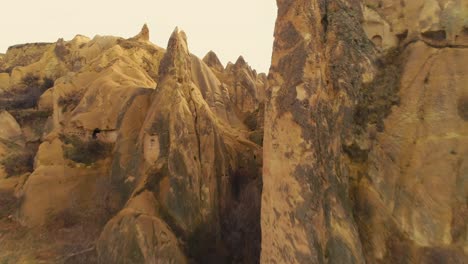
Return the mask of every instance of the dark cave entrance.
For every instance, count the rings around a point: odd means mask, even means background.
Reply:
[[[92,139],[97,139],[98,134],[102,133],[100,132],[102,131],[98,128],[95,128],[93,131],[92,135]]]

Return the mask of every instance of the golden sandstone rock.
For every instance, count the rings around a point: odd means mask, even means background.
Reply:
[[[165,261],[180,263],[205,259],[224,262],[231,260],[253,262],[258,262],[260,238],[261,147],[249,140],[250,132],[244,122],[245,116],[236,107],[230,96],[230,86],[218,77],[217,72],[200,59],[190,53],[185,33],[176,29],[170,39],[167,51],[149,42],[149,29],[145,26],[137,36],[129,39],[107,36],[97,36],[91,39],[78,35],[71,41],[60,40],[52,44],[29,44],[11,49],[0,66],[5,69],[13,65],[11,72],[3,73],[6,77],[2,106],[13,111],[22,120],[16,129],[26,144],[33,144],[34,157],[25,176],[10,175],[16,184],[0,183],[0,187],[6,185],[9,201],[14,193],[20,202],[13,214],[15,221],[32,230],[41,230],[46,227],[50,236],[56,236],[65,230],[75,234],[74,239],[53,244],[53,248],[62,249],[69,243],[77,243],[77,247],[86,247],[99,237],[98,242],[82,258],[113,264],[116,260],[152,262]],[[16,253],[28,258],[34,256],[47,242],[29,242],[32,249]],[[265,87],[266,79],[256,83],[256,75],[245,62],[242,66],[253,81],[249,85]],[[25,241],[10,238],[4,246],[6,257],[16,254],[10,249]],[[9,136],[0,151],[3,158],[11,148]],[[264,98],[248,98],[256,104]],[[25,52],[32,55],[22,57]],[[245,87],[257,91],[256,87]]]
[[[279,9],[272,66],[270,73],[272,96],[266,110],[265,125],[262,207],[262,263],[315,263],[464,263],[467,257],[466,226],[467,209],[466,168],[467,127],[465,115],[466,81],[466,67],[461,64],[466,58],[466,32],[463,20],[467,5],[462,1],[366,1],[362,11],[358,1],[297,1],[293,2],[278,1]],[[363,37],[362,28],[373,43],[373,48]]]
[[[146,24],[135,37],[96,36],[92,39],[79,35],[68,41],[16,45],[0,56],[0,262],[14,263],[403,263],[465,263],[467,258],[468,96],[468,23],[468,4],[464,1],[436,0],[394,1],[388,0],[358,0],[298,1],[277,0],[278,8],[272,63],[268,77],[252,69],[242,56],[224,66],[212,50],[201,59],[191,53],[186,34],[176,27],[165,50],[151,43]]]

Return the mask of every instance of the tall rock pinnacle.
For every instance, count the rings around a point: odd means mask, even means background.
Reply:
[[[342,164],[341,139],[344,132],[349,126],[346,121],[353,108],[354,94],[359,87],[370,49],[366,49],[367,39],[359,25],[362,15],[359,1],[351,0],[338,0],[320,1],[301,0],[297,1],[278,1],[279,12],[275,32],[275,39],[270,78],[272,94],[265,115],[264,154],[262,208],[262,248],[261,263],[364,263],[363,253],[357,230],[346,194],[348,187],[348,180]]]
[[[220,72],[221,72],[225,69],[224,68],[218,57],[214,51],[210,51],[204,56],[203,61],[205,63],[210,67]]]
[[[135,36],[131,39],[134,39],[144,41],[148,41],[150,40],[150,36],[149,29],[146,23],[145,23],[142,28],[140,32]]]

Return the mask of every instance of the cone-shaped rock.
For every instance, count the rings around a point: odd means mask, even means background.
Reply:
[[[145,23],[142,28],[140,32],[135,36],[132,39],[144,41],[149,41],[150,39],[150,34],[149,29],[146,23]]]
[[[138,176],[133,199],[138,199],[141,192],[150,192],[156,199],[159,213],[155,216],[163,220],[186,244],[188,248],[197,247],[199,252],[186,252],[196,259],[210,259],[224,262],[228,260],[230,254],[246,262],[258,261],[260,232],[258,223],[260,194],[258,173],[259,169],[256,159],[260,150],[256,145],[240,137],[235,132],[225,128],[224,122],[212,109],[208,103],[212,87],[208,85],[215,76],[204,63],[189,53],[185,33],[176,29],[169,40],[167,50],[161,62],[158,85],[154,92],[150,107],[140,135],[141,157]],[[243,190],[233,192],[232,184],[240,180],[244,186]],[[242,244],[234,244],[233,235],[243,232]],[[238,217],[249,216],[243,221],[232,221]],[[113,225],[105,230],[118,230]],[[227,255],[225,248],[232,252]],[[234,211],[242,211],[238,216]],[[234,202],[238,198],[243,202]]]
[[[205,56],[203,59],[203,62],[207,64],[210,68],[214,69],[217,71],[221,72],[225,69],[224,68],[218,57],[215,52],[211,51],[209,51]]]

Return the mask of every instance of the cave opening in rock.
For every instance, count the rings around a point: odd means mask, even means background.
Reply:
[[[97,139],[98,135],[99,133],[100,135],[101,131],[99,128],[95,128],[93,131],[92,135],[92,139]]]
[[[383,39],[380,35],[376,35],[372,37],[372,41],[374,44],[376,46],[380,48],[381,48],[383,43]]]

